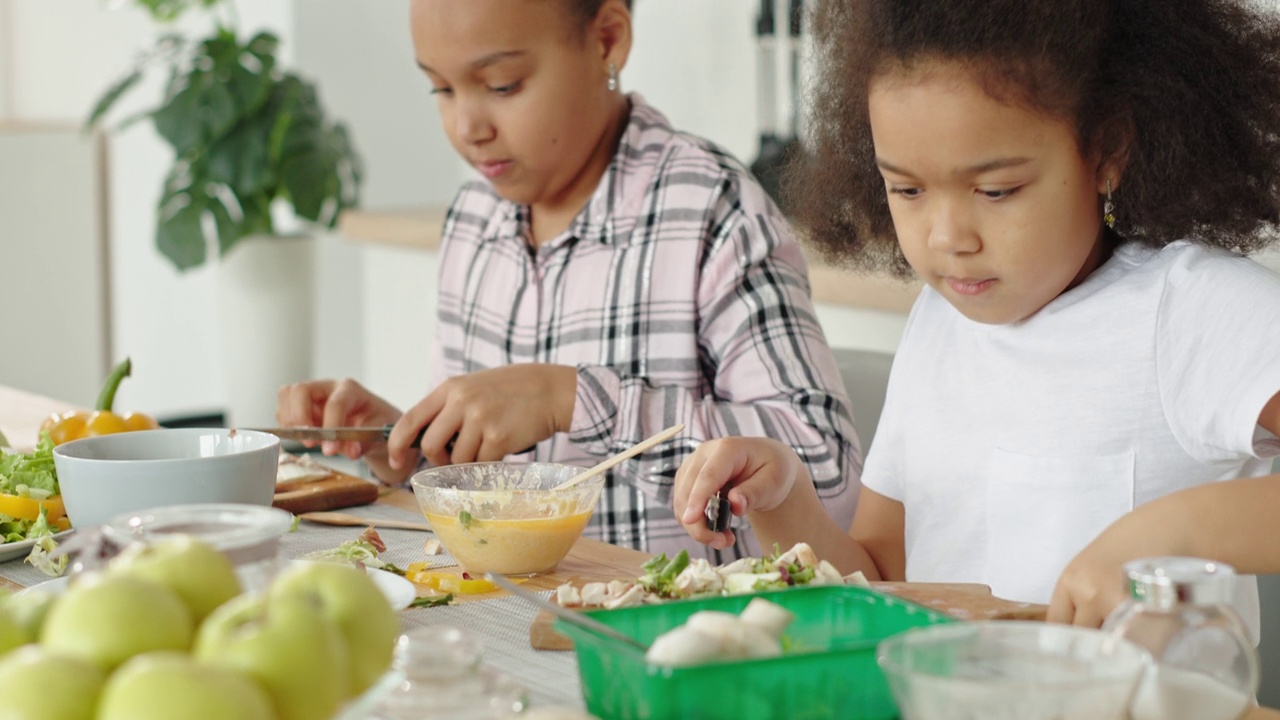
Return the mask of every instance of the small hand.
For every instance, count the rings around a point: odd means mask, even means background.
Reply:
[[[1174,524],[1161,517],[1160,506],[1153,503],[1124,515],[1105,530],[1070,561],[1057,582],[1047,615],[1047,621],[1095,628],[1100,627],[1108,615],[1126,599],[1123,567],[1128,562],[1142,558],[1182,554],[1179,532],[1170,529]]]
[[[448,379],[403,415],[388,438],[387,449],[392,467],[402,467],[411,451],[408,444],[424,426],[428,428],[420,444],[423,455],[435,465],[502,460],[507,455],[521,451],[559,432],[567,432],[571,425],[577,390],[577,371],[574,367],[544,364],[520,364],[476,372]]]
[[[400,416],[399,410],[352,379],[307,381],[285,386],[278,391],[276,417],[281,427],[298,426],[338,427],[343,426],[380,426],[394,423]],[[343,454],[353,459],[368,455],[367,460],[377,462],[385,456],[385,448],[381,443],[369,444],[351,441],[326,441],[320,444],[325,455]],[[313,441],[304,443],[308,448],[317,444]]]
[[[707,528],[704,514],[707,504],[719,490],[728,487],[727,495],[732,513],[737,516],[773,510],[786,500],[796,482],[806,472],[796,453],[780,442],[763,438],[737,438],[706,441],[683,463],[677,472],[673,494],[673,511],[692,538],[716,549],[728,548],[735,540],[732,530],[715,532]]]

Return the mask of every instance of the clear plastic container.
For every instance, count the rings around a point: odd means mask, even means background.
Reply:
[[[916,628],[887,639],[879,647],[878,656],[904,720],[1128,720],[1129,702],[1150,658],[1147,651],[1127,641],[1095,629],[1019,621],[987,621]]]
[[[1129,598],[1104,621],[1103,629],[1149,650],[1154,660],[1137,691],[1131,711],[1133,720],[1235,720],[1252,704],[1259,683],[1259,663],[1256,649],[1248,638],[1242,622],[1232,606],[1238,576],[1231,566],[1202,559],[1179,557],[1165,557],[1134,561],[1124,566]]]
[[[103,539],[112,551],[120,551],[132,544],[154,542],[181,534],[195,536],[231,558],[243,591],[264,591],[278,570],[279,538],[292,527],[293,518],[290,513],[276,508],[246,504],[224,504],[214,503],[164,506],[118,515],[108,520],[101,528]]]
[[[508,676],[481,664],[482,646],[473,636],[455,627],[442,625],[418,628],[401,636],[397,644],[393,668],[399,679],[398,684],[385,695],[372,713],[371,720],[430,720],[447,718],[459,720],[499,720],[517,717],[528,705],[527,691]]]

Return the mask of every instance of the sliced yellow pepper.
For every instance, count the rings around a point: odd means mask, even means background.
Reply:
[[[8,494],[0,494],[0,513],[17,519],[28,520],[37,520],[42,506],[46,509],[48,522],[54,523],[65,516],[65,510],[61,496],[53,496],[44,500],[39,500]]]
[[[431,588],[439,592],[465,595],[486,593],[497,590],[497,586],[492,582],[482,579],[466,578],[453,573],[426,569],[425,563],[411,563],[406,570],[406,578],[416,584]]]

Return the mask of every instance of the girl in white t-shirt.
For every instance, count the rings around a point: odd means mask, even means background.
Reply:
[[[845,572],[861,570],[871,579],[984,582],[1004,598],[1051,603],[1050,619],[1094,626],[1122,599],[1121,564],[1135,557],[1174,554],[1216,558],[1246,573],[1278,570],[1275,559],[1236,535],[1238,528],[1267,529],[1259,494],[1280,503],[1280,477],[1267,475],[1280,448],[1280,278],[1241,255],[1269,245],[1280,220],[1280,18],[1245,1],[983,0],[923,3],[912,0],[832,0],[819,5],[814,23],[821,76],[813,86],[811,146],[792,186],[802,225],[826,252],[863,268],[919,277],[926,285],[912,310],[891,374],[885,408],[862,476],[864,490],[850,530],[827,518],[795,454],[777,441],[739,438],[706,443],[679,469],[673,509],[692,537],[718,548],[730,543],[733,532],[709,532],[701,516],[709,498],[726,486],[734,515],[745,516],[764,543],[806,541]],[[1241,613],[1256,627],[1257,595],[1251,588],[1241,594]]]

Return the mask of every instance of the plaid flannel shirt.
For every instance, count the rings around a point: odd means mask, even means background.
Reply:
[[[532,251],[528,241],[528,208],[499,198],[485,181],[463,186],[447,213],[439,267],[439,317],[434,380],[515,363],[551,363],[578,367],[578,388],[571,430],[538,444],[533,454],[511,459],[551,461],[588,466],[680,421],[687,426],[682,436],[612,470],[585,536],[656,553],[685,549],[718,563],[722,556],[692,541],[674,518],[670,506],[675,470],[702,440],[728,436],[768,436],[792,446],[807,465],[827,510],[845,528],[851,522],[858,492],[862,458],[841,376],[811,306],[805,260],[784,217],[740,163],[708,141],[673,131],[664,117],[634,94],[630,119],[614,158],[592,197],[565,233]],[[762,551],[746,523],[735,518],[737,545],[726,556],[759,555]]]

